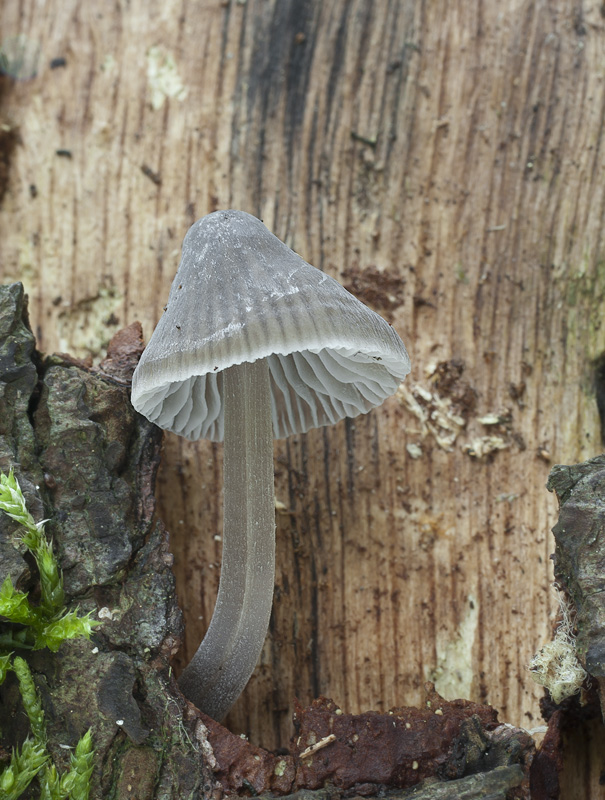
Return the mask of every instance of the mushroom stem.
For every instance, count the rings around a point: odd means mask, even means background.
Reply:
[[[180,689],[200,710],[219,721],[225,716],[247,683],[258,661],[268,628],[273,597],[275,562],[275,515],[273,459],[273,435],[269,370],[266,359],[251,363],[244,363],[228,368],[223,374],[224,418],[224,520],[222,565],[218,595],[212,620],[203,641],[179,680]]]

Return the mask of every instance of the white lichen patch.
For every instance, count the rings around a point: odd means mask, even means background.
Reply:
[[[39,259],[36,254],[32,237],[23,237],[19,247],[18,264],[18,275],[17,280],[23,282],[26,286],[30,284],[34,285],[38,281],[40,268]]]
[[[159,47],[151,47],[147,53],[147,76],[150,92],[150,102],[152,109],[157,110],[161,108],[167,98],[174,98],[182,102],[187,96],[187,91],[178,72],[174,57]]]
[[[117,313],[121,308],[123,298],[112,283],[107,283],[98,287],[95,295],[84,299],[73,305],[68,306],[59,313],[57,320],[57,331],[59,338],[59,350],[83,359],[89,356],[95,357],[103,353],[114,333],[118,330],[120,321]]]
[[[470,443],[463,445],[463,451],[473,458],[481,459],[497,451],[508,448],[510,444],[506,439],[501,436],[495,435],[490,435],[473,438]]]
[[[458,414],[450,401],[427,389],[419,384],[407,385],[401,384],[398,389],[396,395],[400,402],[418,421],[419,427],[410,431],[424,437],[431,435],[439,446],[446,451],[452,451],[456,439],[465,426],[465,419]]]
[[[579,692],[586,678],[587,674],[578,659],[576,649],[576,638],[574,634],[574,621],[572,612],[563,594],[559,593],[560,614],[562,618],[553,639],[534,655],[529,665],[533,680],[547,689],[553,700],[557,704]]]
[[[5,283],[21,282],[24,286],[26,293],[35,296],[35,291],[40,279],[41,264],[39,255],[36,251],[36,247],[34,243],[34,237],[27,235],[21,235],[17,238],[16,245],[16,258],[8,260],[3,266],[4,270],[3,281]]]
[[[39,42],[30,38],[23,34],[19,34],[2,39],[0,46],[0,68],[2,73],[20,81],[30,80],[37,75],[41,51],[41,46]]]
[[[287,762],[285,759],[281,759],[281,760],[277,762],[274,768],[274,773],[277,777],[281,777],[285,774],[287,767]]]
[[[418,444],[414,443],[408,443],[406,446],[406,450],[408,454],[411,458],[416,459],[420,458],[423,454],[422,448]]]
[[[197,741],[197,750],[202,753],[205,761],[211,769],[216,770],[218,766],[213,750],[212,746],[209,740],[209,730],[199,719],[195,728],[195,738]]]
[[[116,60],[112,54],[107,54],[104,59],[100,67],[100,70],[109,76],[113,76],[118,70],[118,64]]]
[[[435,688],[439,695],[447,700],[470,697],[474,675],[472,661],[472,652],[478,625],[479,611],[478,601],[469,594],[467,610],[456,632],[452,638],[437,642],[437,666],[427,674],[427,678],[435,684]]]

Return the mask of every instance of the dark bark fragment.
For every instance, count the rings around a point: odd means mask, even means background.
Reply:
[[[556,493],[559,503],[559,518],[553,529],[555,539],[554,572],[559,588],[570,600],[574,613],[571,618],[576,630],[575,650],[578,658],[590,676],[580,694],[567,699],[558,707],[552,701],[545,703],[543,713],[549,721],[548,731],[532,767],[532,798],[539,800],[555,800],[559,797],[565,758],[563,732],[568,737],[568,746],[572,738],[581,734],[583,721],[599,716],[603,716],[605,709],[605,542],[605,456],[601,455],[586,462],[572,466],[556,465],[551,471],[546,488]]]
[[[551,716],[548,723],[548,730],[534,759],[531,770],[530,782],[531,800],[558,800],[560,793],[560,783],[559,779],[563,764],[563,754],[562,731],[564,712],[558,709]]]
[[[423,708],[397,708],[388,713],[369,712],[358,715],[345,714],[330,700],[320,697],[307,709],[298,708],[295,717],[296,736],[292,739],[289,756],[276,756],[251,745],[208,720],[209,738],[216,760],[215,774],[227,791],[272,792],[276,794],[306,790],[318,790],[329,785],[340,796],[375,795],[390,789],[413,787],[426,780],[441,779],[424,797],[455,797],[468,795],[444,794],[442,781],[454,781],[472,774],[481,776],[468,784],[475,791],[490,784],[492,773],[502,767],[516,767],[511,771],[497,773],[505,780],[514,782],[500,785],[501,797],[529,797],[528,772],[534,751],[534,743],[528,733],[498,723],[495,709],[465,701],[446,702],[427,684],[427,705]],[[467,797],[482,797],[488,795],[477,793]]]
[[[34,363],[35,341],[28,324],[26,303],[20,284],[14,284],[4,288],[0,293],[0,470],[7,473],[12,466],[17,473],[26,473],[18,477],[32,513],[40,515],[42,511],[42,504],[39,496],[32,486],[41,479],[41,473],[34,457],[34,437],[28,413],[28,407],[37,385],[37,371]],[[22,589],[29,576],[27,565],[20,553],[14,546],[11,534],[18,526],[5,515],[0,515],[0,582],[9,575]]]
[[[556,579],[564,590],[569,593],[575,607],[577,618],[577,652],[588,673],[600,682],[605,678],[605,456],[599,456],[584,463],[573,466],[555,466],[551,472],[547,486],[550,491],[555,491],[560,504],[559,519],[553,530],[556,544],[554,559]]]
[[[473,775],[447,782],[442,782],[436,779],[428,779],[413,789],[390,791],[381,796],[390,800],[505,800],[522,795],[515,794],[524,781],[523,769],[519,764],[507,767],[499,767],[487,773]],[[345,794],[339,789],[331,788],[314,791],[303,789],[284,797],[283,800],[338,800],[342,797],[358,800],[365,795]],[[260,800],[269,800],[268,796],[262,795]]]

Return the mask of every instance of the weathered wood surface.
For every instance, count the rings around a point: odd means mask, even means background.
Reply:
[[[214,208],[237,207],[255,214],[305,258],[338,278],[391,320],[409,347],[414,367],[407,392],[364,418],[276,443],[276,496],[280,502],[275,610],[261,665],[228,722],[270,748],[287,742],[294,696],[304,703],[323,692],[350,711],[419,702],[429,675],[444,694],[492,702],[505,720],[531,727],[539,723],[539,690],[525,670],[532,653],[550,637],[552,527],[557,503],[543,490],[551,462],[575,463],[602,451],[595,385],[595,361],[605,350],[601,316],[605,276],[603,240],[605,193],[603,125],[605,23],[598,2],[553,0],[333,1],[227,0],[100,3],[6,0],[0,13],[3,36],[22,33],[40,46],[39,73],[30,80],[1,79],[1,113],[4,129],[7,181],[0,218],[1,278],[24,279],[39,347],[98,358],[112,332],[138,318],[148,336],[161,313],[187,225]],[[170,532],[180,596],[187,623],[186,652],[191,654],[211,616],[220,565],[220,447],[167,438],[159,490],[160,512]],[[482,458],[478,438],[494,433],[504,449]],[[480,420],[498,414],[503,422],[489,426]],[[64,56],[65,66],[50,69],[49,61]],[[432,425],[417,418],[434,412]],[[422,448],[415,460],[405,448]]]
[[[90,638],[64,642],[57,651],[22,651],[30,665],[43,709],[49,752],[60,771],[69,763],[70,751],[84,731],[90,728],[95,750],[89,800],[211,800],[233,793],[278,795],[333,786],[335,797],[400,790],[402,799],[421,790],[427,799],[462,796],[528,800],[536,744],[528,732],[498,722],[494,708],[461,700],[446,702],[428,685],[423,708],[398,708],[386,714],[349,715],[325,697],[295,712],[296,731],[288,753],[269,753],[199,713],[180,695],[169,660],[178,648],[183,623],[177,605],[166,531],[154,514],[153,485],[160,455],[161,432],[131,409],[128,383],[142,349],[140,327],[137,322],[114,337],[100,366],[91,368],[68,356],[39,357],[28,323],[22,284],[0,286],[0,464],[4,472],[14,468],[35,518],[44,518],[62,569],[69,607],[92,613],[99,623]],[[0,517],[0,584],[7,578],[36,601],[39,576],[14,535],[16,524],[3,513]],[[31,731],[15,676],[9,675],[0,688],[0,766],[4,767],[13,748],[20,746]],[[0,619],[1,636],[15,629]]]

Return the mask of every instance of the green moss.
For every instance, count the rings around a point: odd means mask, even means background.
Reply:
[[[605,348],[605,338],[602,327],[602,308],[605,301],[605,259],[596,259],[585,249],[580,264],[573,268],[564,266],[554,279],[561,287],[562,300],[567,311],[565,317],[567,348],[577,344],[590,359],[596,358]]]
[[[68,611],[64,604],[63,577],[51,547],[44,533],[44,522],[36,523],[28,510],[18,482],[11,470],[8,475],[0,474],[0,510],[20,524],[19,541],[25,545],[36,561],[40,579],[40,603],[33,605],[27,594],[14,588],[11,579],[7,577],[0,588],[0,613],[10,624],[0,635],[0,647],[29,650],[47,648],[55,653],[64,640],[80,637],[89,637],[93,626],[100,623],[90,620],[89,615],[79,617],[76,611]],[[23,707],[28,718],[33,740],[28,737],[20,748],[14,748],[9,765],[0,772],[0,800],[17,800],[36,777],[40,778],[40,800],[87,800],[90,792],[90,779],[93,767],[92,737],[89,731],[81,738],[71,759],[70,769],[61,776],[51,761],[46,748],[47,738],[45,717],[41,701],[28,664],[22,657],[6,653],[0,655],[0,684],[4,682],[9,672],[14,671],[18,681]]]

